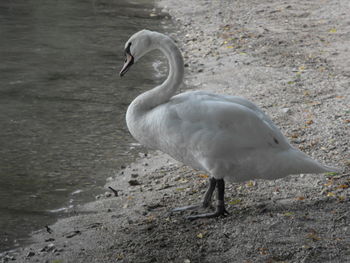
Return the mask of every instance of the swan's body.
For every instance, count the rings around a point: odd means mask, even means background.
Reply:
[[[154,149],[158,149],[189,166],[207,172],[216,180],[244,181],[257,178],[262,179],[274,179],[284,177],[290,174],[307,173],[317,173],[334,171],[334,169],[320,164],[290,145],[288,141],[273,123],[268,116],[252,103],[241,97],[216,94],[200,91],[182,93],[174,96],[183,79],[183,60],[180,52],[172,40],[166,36],[160,33],[143,30],[132,36],[126,44],[126,51],[128,58],[121,73],[123,75],[132,63],[148,52],[154,49],[160,49],[169,60],[169,76],[163,84],[138,96],[129,106],[126,116],[127,125],[132,135],[142,144]]]

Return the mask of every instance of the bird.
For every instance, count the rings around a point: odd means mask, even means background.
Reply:
[[[210,207],[213,193],[217,189],[217,203],[214,212],[193,215],[186,217],[191,220],[202,218],[211,218],[228,215],[224,200],[225,190],[225,182],[241,182],[257,179],[271,180],[285,177],[291,174],[337,172],[337,169],[320,163],[292,146],[268,116],[256,105],[243,97],[213,93],[202,91],[189,91],[176,94],[183,82],[184,74],[184,62],[181,52],[173,40],[167,35],[157,32],[144,29],[133,34],[126,43],[124,51],[125,57],[124,64],[119,74],[121,78],[141,57],[154,50],[160,50],[168,60],[168,75],[163,83],[137,96],[130,104],[126,112],[126,124],[132,136],[143,145],[155,150],[159,150],[188,166],[209,173],[209,186],[200,205],[186,206],[174,209],[173,211],[181,211],[195,208],[199,206],[206,208]]]

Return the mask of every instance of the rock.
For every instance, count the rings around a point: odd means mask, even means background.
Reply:
[[[1,262],[5,262],[17,260],[16,259],[14,256],[6,255],[7,256],[3,257],[3,261]]]
[[[96,194],[95,199],[99,199],[103,197],[103,195],[101,194],[98,195],[97,196]]]
[[[113,181],[113,177],[109,177],[105,180],[108,182],[109,182]]]
[[[136,173],[132,173],[131,176],[132,178],[136,178],[140,175]]]
[[[129,180],[128,182],[130,186],[136,186],[142,184],[137,180]]]
[[[40,252],[49,252],[54,250],[55,249],[55,245],[52,243],[51,243],[47,245],[40,250]]]
[[[66,238],[71,238],[77,235],[81,234],[81,231],[77,230],[73,231],[72,231],[66,235]]]
[[[290,114],[291,113],[291,109],[289,108],[282,108],[281,111],[286,114]]]
[[[111,197],[112,195],[112,193],[107,191],[104,193],[105,198],[106,197]]]
[[[25,256],[27,257],[31,257],[35,255],[35,252],[31,251]]]

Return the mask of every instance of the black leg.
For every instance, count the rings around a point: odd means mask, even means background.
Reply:
[[[214,178],[210,178],[209,181],[209,186],[206,192],[202,203],[202,207],[206,208],[210,206],[213,193],[215,189],[217,180]],[[198,205],[193,205],[181,207],[175,208],[170,212],[178,212],[188,210],[193,210],[199,208],[200,208],[201,205],[197,204]]]
[[[213,192],[214,192],[216,186],[217,180],[214,178],[210,178],[209,181],[209,186],[205,194],[202,205],[203,205],[204,209],[205,208],[209,207],[211,202]]]
[[[224,216],[228,214],[228,213],[225,208],[224,197],[225,184],[223,179],[220,179],[216,180],[216,186],[218,191],[217,194],[217,205],[216,210],[214,213],[210,213],[195,215],[187,217],[187,219],[192,220],[198,219],[201,218],[211,218],[220,216]]]
[[[217,197],[217,203],[218,201],[216,212],[220,213],[219,214],[219,215],[223,215],[228,214],[228,213],[225,208],[224,198],[225,188],[225,183],[223,179],[219,179],[221,180],[217,180],[217,186],[218,190]]]

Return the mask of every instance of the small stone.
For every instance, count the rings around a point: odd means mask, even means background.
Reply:
[[[46,252],[53,251],[55,249],[55,245],[52,243],[51,243],[47,245],[40,250],[40,252]]]
[[[26,257],[31,257],[35,255],[36,254],[32,251],[30,251],[27,255]]]
[[[104,193],[105,198],[106,197],[111,197],[112,195],[112,193],[107,191]]]
[[[16,260],[17,259],[13,256],[7,255],[3,258],[3,262],[7,262],[11,260],[12,261]]]
[[[131,175],[132,178],[136,178],[140,175],[136,173],[132,173],[134,174],[131,174]]]
[[[66,238],[71,238],[77,235],[81,234],[81,231],[77,230],[73,231],[72,231],[66,235]]]
[[[286,114],[287,114],[291,113],[291,109],[289,108],[282,108],[282,112]]]
[[[136,186],[142,184],[137,180],[130,180],[128,181],[129,185],[134,186]]]
[[[55,244],[53,243],[51,243],[47,245],[48,249],[48,251],[50,251],[54,249],[55,248]]]

